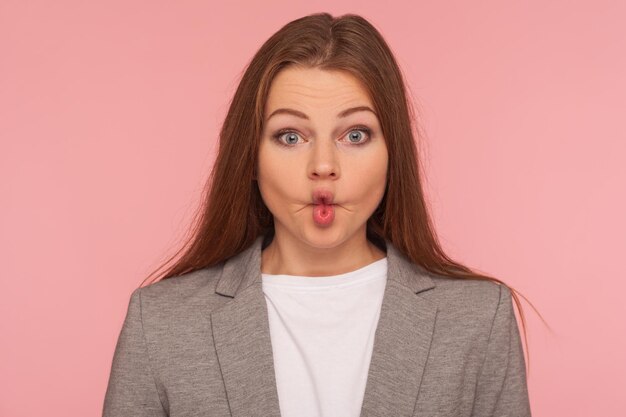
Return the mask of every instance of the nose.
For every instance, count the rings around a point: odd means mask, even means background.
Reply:
[[[312,145],[310,152],[308,172],[311,179],[319,180],[320,179],[335,179],[339,178],[340,172],[340,168],[337,147],[333,140],[315,140]]]

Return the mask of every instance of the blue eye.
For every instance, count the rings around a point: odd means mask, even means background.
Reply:
[[[287,144],[292,144],[292,145],[297,143],[299,138],[297,134],[293,132],[286,132],[286,138]]]
[[[361,138],[362,134],[360,130],[352,130],[349,135],[349,139],[351,143],[356,143],[352,140],[354,139],[359,142],[360,136]]]
[[[348,136],[348,142],[354,145],[358,146],[363,145],[367,143],[371,140],[371,136],[372,132],[368,127],[362,126],[355,126],[349,131]],[[363,139],[363,131],[365,134],[365,139]]]
[[[347,135],[349,143],[358,146],[365,144],[371,139],[371,129],[364,126],[353,126]],[[290,129],[281,129],[271,137],[280,145],[287,147],[292,147],[298,143],[299,135],[298,133]],[[366,139],[363,139],[363,131],[365,134]],[[285,140],[282,139],[284,136]]]
[[[291,147],[296,144],[297,144],[298,140],[298,134],[292,130],[288,129],[282,129],[272,136],[272,137],[277,143],[283,146],[287,147]],[[286,137],[287,143],[281,138]]]

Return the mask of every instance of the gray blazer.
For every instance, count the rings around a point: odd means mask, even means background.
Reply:
[[[263,236],[259,236],[253,245],[219,265],[160,281],[136,290],[132,293],[113,357],[109,380],[103,406],[103,417],[156,416],[186,417],[199,416],[280,416],[266,303],[262,289],[260,265]],[[524,356],[509,289],[489,281],[448,278],[428,273],[409,260],[386,240],[388,274],[360,416],[469,417],[523,417],[531,415],[527,388]]]

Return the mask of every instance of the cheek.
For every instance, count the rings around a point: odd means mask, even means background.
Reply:
[[[352,169],[351,178],[354,185],[362,194],[370,199],[379,198],[379,193],[384,191],[387,179],[388,161],[386,151],[384,152],[377,152],[361,159],[353,165]]]
[[[296,172],[295,174],[293,163],[283,157],[278,153],[261,149],[259,153],[259,158],[257,178],[258,186],[265,204],[271,209],[280,206],[280,202],[286,201],[289,197],[296,194],[297,188],[295,181]]]

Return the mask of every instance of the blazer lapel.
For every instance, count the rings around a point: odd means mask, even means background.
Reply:
[[[375,335],[373,349],[360,416],[365,417],[388,415],[393,416],[412,416],[415,406],[432,339],[437,309],[436,305],[416,294],[434,288],[434,283],[420,268],[406,259],[390,242],[386,240],[388,269],[387,282],[382,303],[380,316]]]
[[[251,246],[239,254],[226,261],[216,287],[216,292],[234,299],[211,314],[213,338],[232,416],[236,417],[253,415],[274,416],[279,417],[280,413],[269,327],[267,305],[262,290],[261,267],[261,251],[263,236],[259,236]],[[407,260],[390,242],[386,240],[388,273],[379,321],[377,327],[361,412],[362,417],[383,415],[410,416],[414,409],[432,338],[437,309],[435,304],[415,294],[434,288],[434,283],[420,268]]]
[[[211,319],[214,343],[223,378],[232,417],[241,417],[253,415],[275,417],[279,417],[280,413],[270,336],[267,306],[262,290],[261,271],[261,250],[262,236],[259,236],[252,246],[226,261],[216,288],[216,293],[235,298],[211,314]]]

